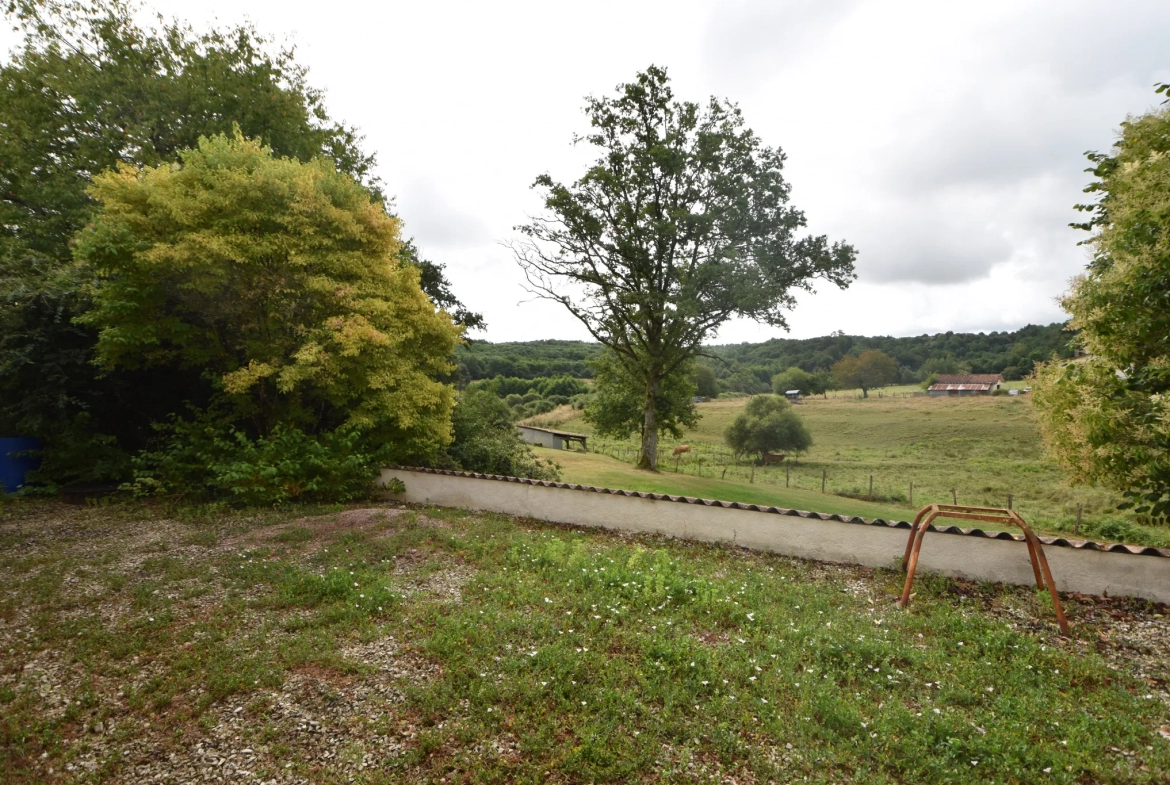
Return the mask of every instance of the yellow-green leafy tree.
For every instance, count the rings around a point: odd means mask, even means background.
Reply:
[[[450,441],[453,388],[439,380],[451,371],[449,359],[460,334],[449,315],[436,309],[420,288],[418,268],[400,261],[400,225],[368,191],[325,159],[305,162],[275,156],[269,148],[239,135],[204,138],[175,165],[121,168],[95,176],[91,194],[99,206],[96,218],[78,237],[75,248],[77,263],[91,266],[96,275],[95,307],[85,318],[99,330],[97,359],[106,368],[136,369],[162,365],[201,369],[208,388],[191,392],[192,404],[224,425],[260,439],[290,428],[309,434],[358,432],[388,460],[424,460],[435,455]]]
[[[1062,302],[1086,356],[1074,362],[1056,360],[1036,367],[1034,404],[1048,451],[1079,482],[1100,482],[1124,493],[1130,499],[1124,506],[1159,518],[1170,514],[1170,165],[1170,107],[1165,107],[1126,122],[1111,155],[1091,154],[1098,180],[1086,190],[1101,194],[1099,202],[1082,208],[1092,212],[1091,221],[1077,226],[1095,232],[1089,242],[1094,254],[1085,273],[1077,278]]]

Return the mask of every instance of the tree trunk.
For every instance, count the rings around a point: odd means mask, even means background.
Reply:
[[[645,403],[640,455],[637,468],[657,471],[657,459],[658,437],[656,418],[656,400],[659,384],[658,380],[651,380],[647,386],[647,395]]]
[[[868,398],[868,392],[867,388],[863,386],[861,389],[863,390],[863,398]]]

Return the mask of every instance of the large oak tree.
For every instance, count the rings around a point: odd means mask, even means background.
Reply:
[[[586,99],[591,131],[573,142],[594,147],[599,157],[580,179],[566,186],[545,173],[534,184],[544,194],[545,212],[520,229],[525,238],[512,247],[534,293],[560,303],[611,351],[628,376],[638,380],[643,398],[640,467],[656,469],[660,425],[657,410],[662,384],[699,353],[702,345],[731,317],[742,316],[783,327],[796,290],[811,290],[814,279],[822,278],[845,288],[853,279],[854,248],[821,236],[801,236],[805,214],[788,204],[790,187],[783,177],[784,152],[765,145],[746,125],[738,107],[713,97],[705,106],[674,99],[665,68],[651,66],[631,83],[619,85],[616,96]]]

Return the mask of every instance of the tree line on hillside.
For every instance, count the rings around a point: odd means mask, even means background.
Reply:
[[[845,356],[855,357],[872,348],[893,357],[897,368],[896,383],[917,384],[934,373],[1003,373],[1007,380],[1021,379],[1031,373],[1035,363],[1055,358],[1070,359],[1075,336],[1062,323],[1040,326],[1029,325],[1016,331],[981,333],[944,333],[900,338],[833,335],[808,339],[773,339],[768,342],[705,346],[699,361],[713,371],[723,392],[757,393],[772,389],[772,378],[794,367],[810,374],[826,373]],[[594,372],[591,362],[603,352],[600,344],[578,341],[551,341],[496,343],[477,341],[456,351],[462,377],[466,382],[500,375],[533,378],[565,374],[582,378],[593,378]]]
[[[528,379],[566,375],[578,378],[592,378],[594,374],[590,362],[599,356],[602,348],[599,344],[581,341],[557,340],[493,343],[481,339],[457,348],[456,357],[463,381],[473,381],[501,377],[514,377]]]

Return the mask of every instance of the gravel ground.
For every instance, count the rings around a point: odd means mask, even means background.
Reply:
[[[169,677],[174,659],[134,656],[121,659],[73,644],[86,630],[131,631],[164,613],[172,630],[202,624],[181,649],[218,634],[221,627],[230,644],[262,639],[271,652],[294,638],[298,620],[308,616],[295,610],[264,610],[257,602],[264,588],[235,589],[221,577],[230,559],[247,559],[257,549],[275,550],[299,564],[324,547],[344,547],[345,536],[390,537],[408,529],[460,534],[448,524],[417,512],[380,506],[300,517],[275,514],[195,520],[164,517],[142,506],[72,507],[53,503],[10,504],[0,508],[0,710],[8,713],[4,741],[26,752],[9,751],[9,764],[16,764],[0,780],[20,782],[212,783],[209,782],[308,783],[377,781],[371,773],[386,761],[402,759],[420,744],[419,712],[410,708],[409,691],[442,675],[442,667],[379,623],[339,644],[328,665],[312,664],[279,672],[253,688],[210,701],[200,684],[173,695],[165,705],[143,705],[132,698],[152,683]],[[1052,639],[1052,645],[1074,645],[1103,655],[1113,668],[1143,679],[1152,698],[1170,705],[1170,625],[1164,620],[1165,607],[1121,598],[1065,598],[1077,627],[1090,632],[1073,643],[1058,644],[1053,626],[1025,608],[1026,592],[1016,595],[958,581],[950,583],[956,600]],[[423,546],[407,548],[395,557],[391,574],[401,598],[410,609],[460,603],[462,588],[474,574],[472,566],[443,562]],[[870,598],[875,624],[896,611],[868,568],[806,564],[808,580],[833,582],[841,591]],[[705,782],[751,782],[750,773],[726,771],[718,762],[691,757],[681,748],[663,746],[661,769],[673,775]],[[519,754],[516,739],[506,733],[476,742],[502,759]],[[146,578],[162,569],[173,577],[156,587]],[[218,622],[227,607],[235,610],[232,623]],[[792,750],[772,749],[768,754],[783,759]],[[703,642],[715,646],[726,642],[717,636]]]

